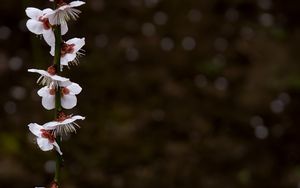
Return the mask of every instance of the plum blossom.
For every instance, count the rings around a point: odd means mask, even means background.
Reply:
[[[45,109],[50,110],[54,109],[55,107],[55,100],[56,90],[60,88],[61,96],[61,106],[66,109],[71,109],[76,106],[77,102],[77,98],[76,95],[80,93],[82,89],[77,83],[75,83],[68,81],[64,81],[66,82],[58,82],[58,87],[56,87],[52,85],[43,87],[37,92],[40,97],[42,97],[42,104]]]
[[[52,66],[50,66],[47,71],[38,69],[28,69],[28,72],[39,73],[41,75],[37,81],[38,84],[50,86],[51,83],[55,85],[56,87],[58,84],[58,82],[64,82],[70,80],[67,78],[56,75],[56,71],[54,67]]]
[[[26,14],[30,19],[27,21],[26,25],[28,29],[28,30],[37,35],[42,35],[48,45],[53,46],[55,42],[55,37],[52,29],[52,25],[51,25],[47,16],[47,14],[54,12],[53,10],[49,8],[42,10],[32,7],[30,7],[25,10]],[[68,28],[67,24],[62,24],[61,27],[61,34],[63,35],[67,33],[68,29]]]
[[[61,69],[63,65],[64,66],[68,66],[70,61],[77,65],[79,62],[78,58],[84,54],[81,51],[83,50],[81,49],[85,44],[85,38],[74,38],[67,41],[62,44],[61,53]],[[53,57],[55,52],[55,47],[53,46],[52,45],[50,53]]]
[[[55,136],[51,130],[46,130],[45,127],[35,123],[30,123],[28,126],[30,131],[36,136],[37,143],[38,145],[42,151],[49,151],[55,148],[57,152],[61,155],[62,155],[62,153],[59,146],[55,140]]]
[[[49,22],[53,25],[61,25],[66,24],[66,22],[72,19],[72,20],[76,20],[81,12],[81,11],[75,8],[76,7],[78,7],[84,4],[85,4],[85,2],[77,0],[78,1],[73,1],[70,3],[69,4],[63,3],[55,10],[53,12],[49,12],[47,15],[49,19]]]
[[[59,117],[54,121],[44,124],[45,129],[47,130],[51,130],[53,131],[55,135],[68,135],[68,133],[75,132],[76,134],[76,129],[81,127],[74,121],[79,120],[83,120],[86,118],[79,115],[71,116],[73,115],[65,115],[62,111],[59,115]]]

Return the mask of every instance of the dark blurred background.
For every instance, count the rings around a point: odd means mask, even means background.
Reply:
[[[70,30],[65,37],[66,40],[75,37],[86,37],[86,56],[80,59],[81,64],[64,73],[84,88],[78,99],[78,107],[68,112],[85,116],[87,120],[80,122],[81,128],[77,134],[72,136],[63,143],[65,166],[63,170],[63,188],[87,187],[92,188],[220,188],[271,188],[300,188],[300,133],[298,108],[300,104],[300,66],[299,62],[300,24],[300,2],[289,0],[142,0],[113,1],[107,0],[89,0],[86,5],[80,8],[83,11],[78,21],[69,23]],[[53,152],[42,152],[37,146],[27,127],[30,122],[42,124],[52,120],[53,111],[46,111],[42,106],[36,92],[40,87],[35,82],[39,75],[26,72],[30,68],[47,68],[52,62],[48,47],[43,40],[28,31],[25,26],[27,18],[23,10],[30,5],[42,9],[52,5],[47,0],[2,0],[0,7],[0,95],[0,187],[9,188],[46,186],[53,179],[53,167],[55,156]]]

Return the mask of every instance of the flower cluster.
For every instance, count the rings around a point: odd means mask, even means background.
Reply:
[[[50,48],[50,53],[54,58],[53,64],[48,67],[47,70],[31,69],[28,70],[29,72],[38,73],[40,76],[36,83],[44,86],[36,93],[41,97],[42,105],[46,110],[55,110],[55,119],[42,125],[35,123],[31,123],[28,125],[29,129],[36,137],[37,144],[41,150],[46,151],[55,149],[61,156],[62,154],[59,143],[64,136],[76,131],[79,126],[75,121],[84,119],[84,117],[77,115],[66,115],[63,109],[71,109],[77,105],[77,95],[81,92],[82,88],[76,83],[71,82],[69,78],[62,77],[58,74],[66,67],[79,64],[78,58],[83,55],[83,50],[81,49],[85,44],[85,38],[75,38],[64,41],[61,37],[68,32],[68,21],[75,20],[79,17],[80,11],[76,8],[86,3],[78,0],[68,3],[63,0],[55,0],[54,2],[56,9],[47,8],[42,10],[36,8],[30,7],[25,10],[26,14],[29,18],[26,24],[28,30],[37,35],[41,35]]]

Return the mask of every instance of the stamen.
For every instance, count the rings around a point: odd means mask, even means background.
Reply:
[[[75,44],[71,44],[63,43],[62,46],[61,51],[61,55],[62,57],[69,53],[73,53],[74,52],[74,48]]]
[[[70,91],[68,88],[64,87],[61,89],[62,95],[67,95],[71,92]]]
[[[52,95],[55,95],[56,93],[56,89],[55,88],[51,88],[49,92],[51,96]]]
[[[54,65],[53,65],[49,67],[48,66],[47,72],[51,75],[55,75],[56,73],[56,69]]]
[[[61,111],[58,115],[58,116],[55,121],[60,122],[62,122],[67,119],[71,117],[71,115],[66,115],[62,112]]]
[[[41,129],[42,134],[40,135],[44,138],[47,138],[52,144],[55,140],[55,138],[51,131],[45,130],[46,129]]]
[[[65,0],[58,0],[57,5],[58,3],[58,7],[60,7],[68,4],[63,1]]]
[[[43,23],[43,26],[45,30],[47,30],[51,29],[52,25],[50,23],[48,18],[43,18],[42,15],[39,19],[39,21]]]
[[[42,75],[42,77],[41,75],[37,81],[37,83],[41,85],[45,85],[49,86],[51,83],[52,79],[46,76]]]

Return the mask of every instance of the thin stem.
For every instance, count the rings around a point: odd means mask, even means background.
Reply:
[[[61,45],[62,41],[61,34],[61,29],[60,25],[56,25],[53,29],[55,37],[55,48],[54,65],[56,69],[56,72],[57,74],[61,72],[61,68],[60,70],[61,64],[60,60],[61,56]],[[57,152],[56,155],[56,167],[54,181],[59,187],[60,183],[61,175],[61,171],[63,160],[62,156]],[[55,118],[56,120],[59,116],[59,114],[62,110],[61,101],[61,93],[60,88],[58,85],[56,89],[55,102]],[[60,148],[61,146],[61,137],[59,136],[57,136],[56,141],[59,146]]]

